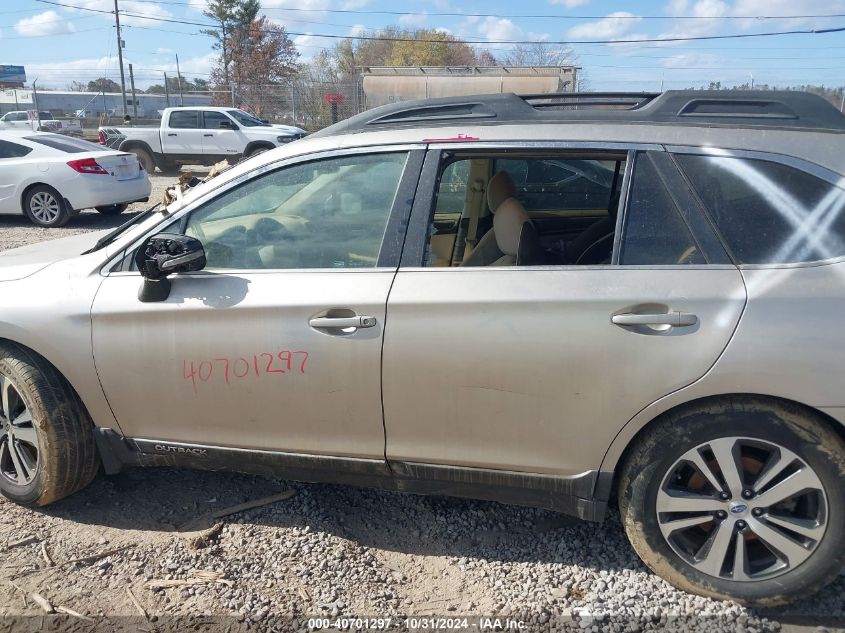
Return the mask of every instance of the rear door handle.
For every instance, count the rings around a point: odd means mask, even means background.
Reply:
[[[371,316],[356,316],[352,317],[314,317],[309,320],[309,324],[312,328],[323,329],[369,328],[376,325],[376,318]]]
[[[629,313],[614,315],[610,318],[612,323],[620,326],[653,325],[666,325],[676,327],[686,327],[695,325],[698,321],[696,314],[685,313],[678,311],[673,311],[668,313],[646,314]]]
[[[209,134],[203,134],[204,137],[213,137],[213,134],[211,133],[207,133]]]
[[[172,137],[178,136],[178,134],[176,133],[168,133],[167,136]]]

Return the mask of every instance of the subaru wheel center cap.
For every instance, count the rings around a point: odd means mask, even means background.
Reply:
[[[741,517],[746,515],[748,511],[748,505],[743,503],[732,503],[730,506],[730,512],[733,516],[737,517]]]

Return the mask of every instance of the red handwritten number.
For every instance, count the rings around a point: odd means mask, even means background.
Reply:
[[[213,362],[222,362],[224,365],[224,372],[225,380],[226,384],[230,384],[229,373],[229,359],[225,358],[215,358]]]
[[[287,372],[291,370],[291,352],[287,350],[283,350],[278,353],[279,359],[285,364]]]
[[[272,354],[263,351],[260,355],[267,358],[267,363],[265,369],[265,373],[286,373],[286,370],[282,369],[275,369],[271,367],[275,358]]]
[[[196,392],[196,370],[194,365],[194,361],[190,361],[190,371],[188,371],[189,365],[188,366],[189,361],[183,359],[183,378],[191,380],[194,391]]]
[[[248,375],[250,367],[249,363],[244,357],[240,357],[237,362],[234,369],[234,373],[237,378],[242,378]],[[245,368],[243,373],[238,373],[238,363],[243,363],[244,368]]]
[[[253,363],[256,376],[259,377],[260,375],[259,364],[257,355],[253,355]]]
[[[295,351],[294,354],[299,354],[303,356],[300,366],[300,373],[303,374],[305,373],[305,365],[307,361],[309,356],[308,352],[304,351]]]
[[[208,381],[210,378],[212,373],[213,367],[212,363],[208,361],[202,361],[199,366],[198,375],[200,379],[204,382]],[[206,366],[208,369],[207,375],[203,378],[203,370]]]

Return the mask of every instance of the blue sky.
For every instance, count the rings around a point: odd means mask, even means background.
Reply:
[[[505,40],[546,40],[629,39],[720,35],[845,26],[845,17],[815,18],[789,16],[845,13],[845,0],[655,0],[632,2],[601,0],[388,0],[262,0],[263,13],[291,31],[304,61],[335,42],[319,34],[346,35],[391,24],[440,28],[467,39],[495,42]],[[612,44],[576,44],[572,46],[592,90],[651,90],[703,85],[715,80],[728,85],[750,81],[752,76],[756,84],[792,85],[810,83],[838,86],[845,83],[845,32],[680,43]],[[113,16],[29,0],[3,0],[0,4],[0,63],[25,65],[29,79],[45,87],[64,88],[73,80],[87,81],[102,75],[119,80]],[[182,73],[189,77],[207,77],[212,59],[211,38],[197,33],[202,27],[124,16],[125,60],[134,64],[138,88],[161,82],[162,71],[175,72],[178,52]],[[120,0],[121,11],[156,18],[205,22],[201,12],[205,0]],[[63,5],[111,11],[114,0],[55,0]],[[490,43],[493,54],[505,54],[511,45]],[[361,12],[406,11],[416,15],[389,15]],[[470,17],[468,13],[493,14],[486,17]],[[770,19],[750,19],[746,16],[774,16]],[[445,12],[463,14],[455,16],[432,15]],[[525,14],[557,17],[528,18]]]

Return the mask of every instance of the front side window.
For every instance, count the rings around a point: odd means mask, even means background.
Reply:
[[[676,159],[708,211],[722,238],[738,264],[772,264],[810,262],[845,256],[845,189],[841,180],[838,186],[799,169],[772,161],[724,156],[676,154]]]
[[[224,114],[220,112],[210,111],[205,111],[203,114],[203,127],[206,129],[221,129],[221,123],[226,122],[224,123],[232,124],[231,120]]]
[[[246,127],[267,127],[270,125],[240,110],[228,110],[228,114],[232,116],[240,124]]]
[[[201,239],[206,250],[208,268],[245,269],[372,268],[376,266],[384,234],[407,158],[407,151],[330,158],[289,166],[260,176],[226,193],[192,213],[186,227],[186,234]]]
[[[666,185],[647,154],[639,153],[635,162],[627,209],[625,215],[619,264],[626,265],[654,265],[699,264],[707,263],[667,189]]]
[[[189,129],[194,129],[198,128],[198,119],[199,111],[174,111],[170,114],[169,123],[170,128]]]

